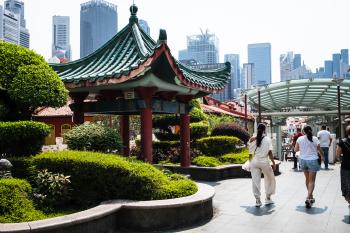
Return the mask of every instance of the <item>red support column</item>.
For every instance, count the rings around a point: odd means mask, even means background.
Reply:
[[[87,92],[75,93],[71,93],[70,91],[69,96],[72,98],[76,108],[73,112],[73,123],[76,124],[83,124],[84,122],[84,113],[83,106],[85,98],[87,97],[89,93]]]
[[[130,155],[130,146],[129,129],[129,116],[127,115],[124,115],[120,116],[120,123],[121,133],[123,144],[123,155],[127,157]]]
[[[155,87],[140,87],[136,89],[136,91],[141,99],[144,100],[145,104],[144,108],[141,109],[141,146],[142,156],[143,160],[148,162],[151,163],[153,162],[152,145],[152,97],[155,92],[156,92],[157,88]]]
[[[184,167],[189,167],[191,163],[190,154],[190,130],[189,126],[190,122],[190,117],[188,113],[184,113],[186,114],[181,114],[181,156],[182,154],[181,161],[181,166]]]

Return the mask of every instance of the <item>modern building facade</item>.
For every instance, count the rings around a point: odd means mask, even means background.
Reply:
[[[335,54],[332,55],[333,60],[332,58],[333,64],[332,62],[333,66],[333,73],[332,77],[340,77],[340,66],[341,54],[339,53],[337,53]]]
[[[179,60],[188,60],[193,59],[199,64],[213,64],[219,62],[219,40],[215,34],[210,34],[207,30],[198,35],[187,36],[187,49],[179,51]]]
[[[291,80],[291,73],[293,69],[294,71],[294,61],[293,52],[288,52],[288,53],[280,55],[280,80],[282,81]]]
[[[295,54],[293,60],[293,69],[297,69],[297,68],[301,67],[301,54]]]
[[[142,30],[144,30],[149,36],[150,34],[150,28],[147,22],[147,21],[140,19],[139,22],[139,24]]]
[[[80,58],[84,57],[90,54],[99,48],[109,40],[117,33],[118,29],[118,21],[117,6],[103,0],[91,0],[91,1],[81,4],[80,19]]]
[[[254,64],[252,63],[245,63],[243,64],[242,73],[242,78],[244,81],[244,87],[243,85],[242,89],[250,89],[252,88],[253,80],[253,76]]]
[[[19,16],[12,12],[5,9],[5,11],[3,8],[2,13],[2,40],[6,42],[19,45],[20,43],[20,20]]]
[[[52,27],[52,57],[62,58],[66,59],[70,61],[72,56],[71,52],[70,39],[70,20],[69,16],[53,16]]]
[[[261,85],[270,84],[271,82],[271,44],[269,43],[258,43],[256,44],[248,44],[248,63],[252,63],[254,64],[253,69],[253,76],[252,85]]]
[[[18,0],[7,0],[3,3],[5,3],[5,9],[9,11],[18,16],[19,24],[20,22],[19,35],[19,42],[18,44],[24,47],[29,48],[30,46],[30,36],[29,31],[26,27],[25,13],[24,8],[24,4],[22,1]]]
[[[4,11],[2,5],[0,5],[0,40],[3,40],[3,19]]]
[[[240,97],[236,95],[237,93],[236,89],[237,90],[242,88],[241,81],[240,62],[240,58],[239,54],[225,54],[224,57],[224,61],[226,62],[230,62],[231,66],[231,77],[229,81],[229,82],[225,88],[224,93],[225,91],[225,96],[227,100],[231,100]]]

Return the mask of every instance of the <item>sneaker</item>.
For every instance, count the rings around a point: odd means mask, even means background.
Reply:
[[[310,207],[311,209],[312,204],[310,200],[311,199],[307,199],[305,202],[305,207],[309,209]]]
[[[274,201],[270,199],[265,199],[265,205],[269,205],[274,204]]]
[[[260,200],[261,199],[256,199],[256,204],[255,205],[256,207],[260,207],[262,204]]]
[[[312,204],[315,203],[315,198],[310,198],[310,201]]]

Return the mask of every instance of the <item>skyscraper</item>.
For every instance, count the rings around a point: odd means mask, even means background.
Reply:
[[[240,89],[241,89],[241,82],[240,67],[240,63],[239,54],[225,54],[224,57],[225,62],[230,62],[231,66],[231,78],[229,81],[229,82],[225,88],[225,97],[230,100],[235,98],[239,96],[235,96],[235,90]]]
[[[118,25],[117,12],[117,6],[103,0],[91,0],[91,1],[81,4],[80,19],[80,57],[85,57],[99,48],[116,34],[118,30],[117,25]]]
[[[150,34],[150,28],[147,22],[147,21],[141,19],[140,18],[138,22],[140,26],[149,36]]]
[[[281,81],[291,80],[291,73],[294,68],[294,61],[293,52],[288,52],[288,53],[280,55],[280,77]]]
[[[348,49],[341,49],[341,62],[347,65],[349,65],[349,56]]]
[[[70,35],[70,20],[69,16],[53,16],[52,29],[52,36],[53,40],[52,45],[52,57],[56,56],[57,58],[71,60],[71,56]]]
[[[333,61],[331,60],[328,60],[324,61],[324,74],[325,78],[332,78],[333,76]]]
[[[5,9],[17,15],[18,15],[20,24],[19,33],[19,45],[28,48],[30,47],[30,35],[28,30],[26,27],[26,22],[24,12],[24,4],[22,1],[18,0],[6,0],[5,3]]]
[[[297,68],[301,67],[301,54],[296,54],[294,55],[293,64],[293,69],[297,69]]]
[[[12,12],[5,9],[6,10],[2,10],[2,15],[0,23],[1,23],[2,29],[2,39],[6,42],[19,45],[20,41],[20,19],[18,15]]]
[[[193,59],[199,64],[213,64],[219,62],[219,51],[218,47],[219,41],[215,34],[210,34],[207,30],[198,35],[187,36],[187,49],[179,51],[179,60],[188,60]]]
[[[242,73],[242,77],[244,80],[245,85],[244,85],[243,89],[248,89],[252,88],[253,73],[254,65],[253,63],[244,63],[243,66]]]
[[[253,76],[252,85],[259,85],[270,84],[271,82],[271,44],[269,43],[258,43],[256,44],[248,44],[248,63],[252,63],[254,64],[253,69]]]
[[[340,77],[340,66],[341,54],[337,53],[335,54],[332,55],[333,60],[332,58],[333,64],[333,73],[332,77]]]
[[[4,39],[3,38],[3,16],[4,14],[2,6],[0,4],[0,40]]]

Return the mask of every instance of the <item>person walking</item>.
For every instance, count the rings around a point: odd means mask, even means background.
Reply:
[[[296,156],[295,146],[297,139],[301,136],[303,136],[303,133],[301,132],[301,128],[297,128],[296,132],[293,136],[292,142],[292,146],[293,160],[294,164],[293,169],[297,169],[297,164],[298,158]]]
[[[326,126],[324,124],[321,128],[321,132],[320,130],[317,134],[317,136],[320,142],[320,146],[323,151],[324,157],[324,165],[326,170],[328,170],[329,158],[329,148],[331,144],[332,140],[330,132],[326,130]]]
[[[266,125],[260,123],[257,128],[257,136],[249,139],[248,146],[250,149],[250,156],[252,157],[250,165],[251,167],[252,185],[253,193],[256,199],[256,207],[260,207],[262,204],[260,197],[261,195],[261,174],[264,173],[265,192],[266,196],[265,203],[266,205],[273,204],[271,197],[275,192],[276,183],[273,171],[277,168],[276,167],[272,152],[272,144],[271,139],[265,136]],[[272,168],[270,164],[269,159],[270,159],[272,163]]]
[[[315,201],[315,197],[314,199],[313,193],[315,186],[316,175],[320,168],[318,153],[320,154],[320,159],[323,160],[323,152],[320,146],[320,142],[319,142],[318,138],[312,135],[312,128],[309,126],[305,126],[303,130],[305,135],[298,138],[296,142],[295,149],[296,152],[300,151],[300,155],[299,160],[301,169],[304,172],[306,188],[307,188],[307,197],[305,202],[306,208],[310,208]]]
[[[350,125],[346,127],[346,130],[347,138],[340,140],[337,146],[336,154],[338,158],[342,157],[340,174],[341,176],[341,186],[342,194],[349,205],[349,222],[350,220]]]

